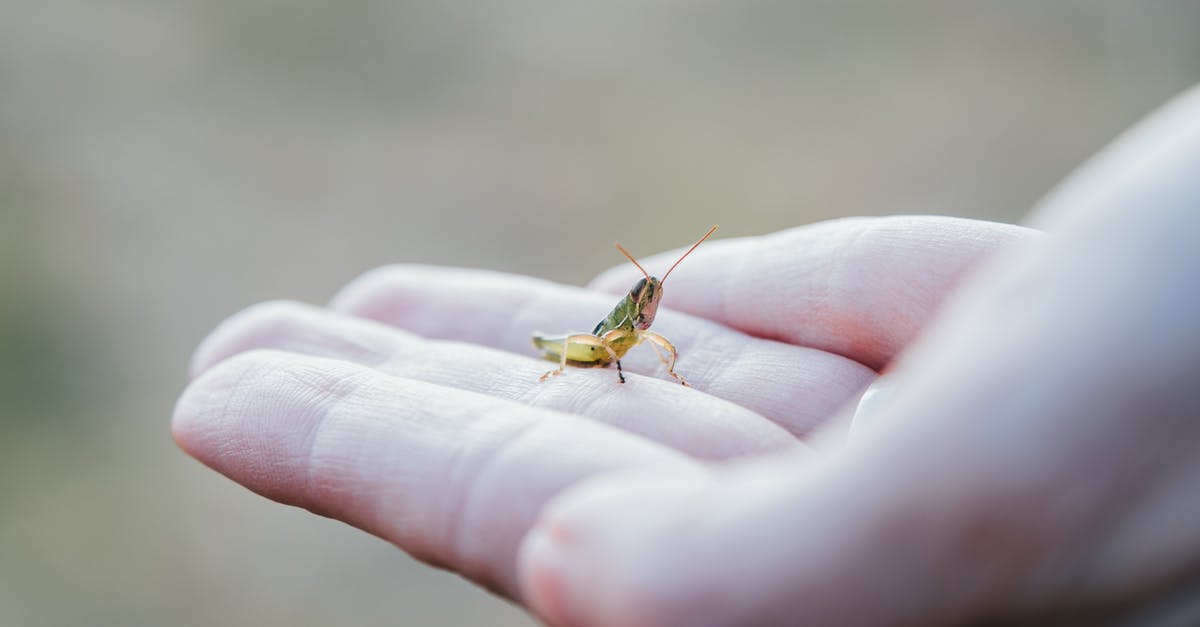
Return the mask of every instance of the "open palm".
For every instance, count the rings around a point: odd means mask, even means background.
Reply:
[[[629,381],[622,386],[613,370],[575,369],[544,383],[537,381],[548,365],[530,347],[530,331],[590,328],[639,275],[633,267],[610,270],[588,290],[491,272],[417,266],[389,266],[369,273],[346,288],[328,308],[276,302],[257,305],[229,319],[204,342],[192,369],[200,378],[182,401],[175,432],[183,445],[208,464],[266,496],[349,522],[389,540],[422,559],[451,568],[517,599],[516,549],[547,500],[592,475],[645,466],[696,472],[700,462],[803,449],[798,442],[860,394],[892,356],[909,341],[961,275],[985,253],[1025,233],[1019,227],[950,218],[897,217],[838,221],[757,238],[717,241],[700,248],[671,278],[655,328],[679,346],[678,368],[692,383],[690,390],[662,376],[663,368],[649,350],[630,352],[625,361]],[[652,269],[678,253],[670,252],[644,261]]]
[[[174,419],[175,438],[191,455],[262,495],[348,522],[516,600],[556,625],[820,624],[856,625],[955,624],[982,617],[1049,621],[1192,624],[1200,612],[1197,600],[1200,430],[1193,390],[1200,374],[1200,295],[1192,288],[1200,257],[1200,92],[1192,92],[1122,142],[1047,201],[1039,218],[1052,237],[1018,227],[949,218],[903,217],[835,221],[754,238],[715,241],[700,247],[670,279],[655,328],[679,347],[677,369],[694,387],[673,383],[649,350],[626,356],[627,384],[607,369],[576,370],[539,384],[547,365],[530,347],[530,333],[588,330],[639,275],[631,266],[614,268],[583,289],[498,273],[417,266],[382,267],[349,284],[328,308],[278,302],[255,306],[223,323],[200,347]],[[889,402],[857,415],[873,423],[845,448],[806,445],[873,384],[894,390]],[[1005,256],[964,279],[976,264],[1002,247]],[[675,259],[674,251],[642,261],[653,270]]]

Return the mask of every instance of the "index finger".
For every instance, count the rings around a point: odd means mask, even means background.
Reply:
[[[1009,243],[1040,236],[1038,231],[1020,226],[967,219],[931,216],[897,216],[843,219],[790,229],[765,236],[711,241],[698,248],[672,274],[667,287],[671,308],[725,324],[748,334],[828,351],[880,370],[916,336],[956,285],[982,260]],[[590,287],[615,293],[625,292],[641,273],[625,263],[602,273]],[[649,270],[668,267],[685,249],[679,249],[639,260]]]

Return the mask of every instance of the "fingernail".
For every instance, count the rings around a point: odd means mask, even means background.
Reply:
[[[882,376],[869,386],[860,399],[849,428],[848,438],[860,437],[864,430],[870,428],[887,406],[895,394],[895,382],[890,376]]]

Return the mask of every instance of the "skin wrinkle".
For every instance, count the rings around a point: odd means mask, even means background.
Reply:
[[[454,493],[454,471],[459,465],[464,454],[473,444],[468,438],[458,437],[451,439],[440,437],[437,442],[443,462],[437,465],[442,467],[438,472],[431,472],[428,465],[422,466],[419,475],[429,486],[446,485],[449,489],[425,493],[427,498],[437,493],[441,498],[435,498],[437,514],[427,520],[455,521],[454,500],[445,497]],[[425,541],[424,555],[414,551],[414,547],[398,542],[398,546],[421,559],[441,568],[451,568],[454,563],[455,549],[450,525],[442,524],[438,533],[431,533],[432,539]],[[409,400],[423,409],[425,414],[436,416],[440,411],[436,408],[429,408],[418,395]],[[404,459],[412,457],[412,452],[405,447],[399,447],[400,454],[388,459]],[[411,537],[410,521],[406,519],[398,538]],[[404,503],[404,494],[395,496],[397,503]],[[416,422],[422,422],[427,418],[422,414]],[[429,487],[416,488],[408,487],[414,490],[429,489]],[[436,388],[440,385],[422,383]],[[436,479],[434,475],[441,475],[444,479]]]
[[[516,594],[512,581],[504,581],[499,572],[494,572],[486,557],[476,563],[467,549],[472,544],[466,534],[480,527],[472,522],[478,515],[476,510],[480,496],[479,490],[499,462],[511,451],[514,446],[539,428],[539,422],[529,420],[498,440],[489,442],[489,446],[480,446],[477,441],[459,450],[446,474],[449,479],[446,484],[449,488],[446,493],[449,502],[446,510],[447,531],[445,536],[453,541],[447,545],[457,563],[463,565],[458,569],[467,574],[474,575],[472,566],[494,585],[504,590],[507,596]],[[484,413],[479,419],[487,421],[489,413],[503,411],[497,408]],[[467,451],[472,451],[479,460],[470,460]],[[457,500],[450,495],[462,494]]]
[[[890,300],[901,305],[889,310],[876,309],[862,321],[865,327],[883,330],[872,337],[876,344],[876,361],[871,365],[879,371],[914,338],[922,318],[930,316],[936,307],[927,297],[929,283],[942,284],[949,283],[935,265],[923,272],[920,281],[896,281],[881,275],[869,276],[859,286],[877,299],[879,294],[892,293]],[[906,275],[912,273],[912,267],[920,265],[914,261],[915,253],[907,243],[913,240],[914,227],[900,224],[898,228],[879,227],[873,228],[868,227],[855,244],[860,250],[856,255],[859,266],[865,266],[871,249],[885,251],[895,268],[903,268]],[[932,242],[921,254],[951,259],[956,251],[941,245],[936,234],[941,232],[941,226],[927,225],[929,231],[935,234]]]
[[[703,364],[703,368],[695,378],[698,381],[711,381],[718,390],[723,387],[726,380],[718,375],[720,371],[719,366],[725,366],[721,360],[725,360],[729,363],[741,363],[727,356],[728,351],[726,346],[721,346],[721,350],[715,350],[713,347],[719,344],[726,344],[717,338],[701,343],[692,342],[694,344],[706,347],[706,351],[710,355],[703,359],[693,359],[688,362],[690,368],[693,361]],[[781,426],[789,431],[788,426],[776,418],[769,417],[772,412],[763,412],[761,407],[757,407],[755,403],[746,403],[745,406],[761,415],[767,416],[766,419]],[[739,359],[749,351],[747,342],[738,342],[734,344]],[[697,389],[702,393],[712,393],[707,390]]]
[[[419,386],[422,395],[439,386],[421,382],[407,382],[384,374],[368,372],[380,385],[362,389],[364,408],[375,407],[376,411],[347,412],[353,418],[341,420],[334,411],[324,425],[338,425],[338,429],[322,430],[320,442],[329,441],[331,454],[325,457],[329,463],[315,464],[325,472],[323,481],[315,472],[318,496],[324,491],[341,511],[364,511],[373,513],[370,519],[354,519],[351,523],[377,534],[403,540],[399,545],[418,559],[437,565],[448,564],[445,555],[426,539],[415,544],[413,529],[430,519],[425,506],[414,507],[415,501],[428,501],[431,493],[427,487],[434,484],[427,465],[414,465],[414,459],[425,457],[419,450],[414,458],[413,452],[385,440],[364,437],[371,433],[412,432],[433,413],[412,386]],[[325,491],[321,484],[351,486],[355,488],[343,493]],[[362,460],[383,460],[378,467],[364,468]],[[368,393],[387,386],[387,397]],[[355,445],[353,449],[338,450],[338,443]],[[437,446],[445,446],[445,439],[438,439]],[[382,443],[385,450],[377,450]],[[352,407],[354,403],[339,407]]]
[[[564,411],[584,416],[599,415],[612,415],[605,412],[594,412],[593,409],[604,406],[595,402],[608,399],[608,395],[618,383],[609,377],[608,369],[594,368],[580,368],[571,382],[561,376],[531,386],[521,400],[531,405],[535,405],[549,393],[558,398],[566,398]],[[629,382],[623,385],[629,385],[638,380],[650,380],[650,378],[640,374],[627,371],[625,375]]]
[[[791,324],[807,324],[814,318],[819,318],[819,313],[830,298],[829,279],[830,268],[824,267],[820,273],[804,272],[802,268],[792,267],[792,264],[778,263],[781,269],[773,274],[776,285],[804,284],[809,286],[808,293],[803,299],[789,307],[780,307],[774,317],[777,325],[781,327]],[[776,340],[805,346],[809,348],[820,349],[812,343],[793,342],[785,333],[774,332]],[[785,257],[775,250],[776,257]]]
[[[230,408],[235,399],[237,399],[244,394],[246,380],[252,375],[256,375],[264,369],[260,366],[256,365],[253,367],[243,369],[231,386],[227,397],[221,408],[220,412],[216,415],[218,419],[223,420],[228,416]],[[225,457],[231,452],[229,448],[234,442],[226,442],[220,448],[219,458],[225,461]]]
[[[726,334],[719,333],[714,327],[699,331],[705,335],[692,334],[681,343],[702,347],[703,353],[689,352],[689,359],[680,370],[692,380],[710,382],[704,390],[697,387],[697,391],[723,398],[721,394],[727,386],[727,379],[717,375],[732,364],[755,363],[753,368],[739,370],[742,380],[738,385],[753,387],[756,380],[774,386],[782,377],[796,384],[788,387],[789,392],[806,387],[818,390],[817,384],[837,386],[845,391],[841,396],[843,402],[851,398],[855,391],[865,385],[865,379],[853,377],[854,384],[842,386],[837,376],[818,382],[811,376],[816,365],[805,368],[789,368],[784,364],[771,364],[771,368],[763,371],[761,362],[751,362],[749,358],[751,343],[746,341],[734,341]],[[780,413],[777,399],[753,397],[742,401],[742,405],[798,437],[806,435],[819,425],[824,418],[828,418],[836,407],[831,407],[820,415],[812,413],[802,420]],[[844,357],[822,352],[821,360],[843,359],[857,366],[857,362]],[[817,350],[810,348],[784,344],[790,348],[798,351]],[[782,343],[766,338],[755,338],[757,342]],[[729,333],[748,338],[739,331],[728,329]],[[774,356],[774,353],[764,352],[764,356]],[[797,379],[796,374],[805,375]]]
[[[322,499],[321,492],[315,488],[319,483],[317,479],[318,470],[317,455],[322,433],[326,428],[329,418],[339,403],[343,403],[346,398],[358,390],[361,384],[359,380],[371,376],[371,371],[364,370],[350,372],[344,377],[321,390],[319,395],[311,399],[306,399],[306,404],[316,411],[313,423],[305,437],[302,447],[305,453],[303,465],[305,469],[304,502],[302,506],[315,513],[324,515],[326,510],[320,506]],[[298,377],[296,379],[303,384],[312,385]],[[288,373],[289,369],[283,368],[281,372]]]
[[[587,416],[595,414],[608,415],[600,409],[610,405],[616,406],[617,397],[602,388],[610,388],[620,385],[606,377],[598,377],[599,384],[590,379],[584,388],[572,383],[567,389],[569,412]],[[738,446],[738,451],[732,454],[727,451],[726,446],[707,443],[693,448],[686,453],[702,459],[717,461],[742,456],[752,452],[761,452],[781,449],[781,443],[771,432],[764,429],[757,429],[759,445]],[[743,405],[737,405],[720,397],[698,390],[687,390],[712,396],[713,401],[723,406],[736,407],[739,413],[756,419],[780,429],[780,436],[787,432],[787,428]],[[651,376],[628,372],[630,394],[639,394],[636,382],[649,383],[653,386],[664,385],[677,386],[673,382]],[[664,436],[656,437],[654,431],[644,434],[632,430],[633,435],[641,435],[675,448],[676,444],[671,443],[671,439]],[[624,431],[630,431],[631,427],[620,421],[599,420],[604,423]],[[662,409],[663,405],[652,401],[647,407]],[[681,398],[680,402],[690,409],[691,404]]]
[[[589,422],[581,422],[576,425],[599,429],[595,434],[606,439],[611,435],[632,445],[637,452],[632,458],[626,453],[610,447],[604,449],[617,455],[585,460],[582,468],[575,465],[579,460],[564,457],[566,476],[549,486],[543,486],[548,491],[517,530],[519,535],[503,545],[510,563],[502,564],[485,560],[484,570],[492,576],[490,580],[508,596],[516,596],[519,592],[516,580],[516,560],[524,535],[534,526],[546,504],[581,481],[606,474],[614,470],[649,465],[667,464],[671,467],[692,466],[691,458],[659,443],[642,439],[608,427]],[[532,420],[517,433],[507,434],[499,444],[489,443],[490,454],[465,476],[474,475],[472,485],[463,501],[462,520],[463,528],[457,532],[460,550],[470,544],[469,530],[494,528],[493,523],[478,524],[484,513],[496,511],[495,504],[487,501],[494,493],[482,491],[497,484],[492,475],[504,476],[503,468],[515,456],[520,459],[531,450],[540,451],[560,441],[565,422],[580,420],[568,415],[550,416],[542,420]],[[517,510],[534,505],[527,500],[513,505]],[[495,572],[487,569],[506,566],[512,567],[506,571],[511,577],[505,577],[505,571]],[[527,416],[527,408],[522,408],[519,415]],[[493,417],[483,419],[486,423],[497,419]],[[507,531],[502,522],[501,531]],[[506,408],[495,411],[510,411]]]
[[[243,358],[254,365],[248,369],[255,371],[256,377],[238,390],[239,398],[246,398],[261,395],[261,388],[286,389],[289,383],[299,384],[301,390],[315,388],[313,382],[284,367],[280,367],[282,353],[272,350],[248,352]],[[281,399],[274,395],[264,395],[276,401],[267,409],[276,411],[297,408],[304,409],[315,399],[319,400],[325,395],[323,391],[318,390],[316,395],[306,398],[293,398]],[[293,463],[292,458],[283,461],[286,471],[280,474],[280,464],[274,461],[270,464],[268,473],[257,476],[258,480],[264,480],[272,484],[277,484],[291,474],[288,464]],[[249,407],[241,407],[236,413],[239,417],[239,421],[256,425],[255,416],[248,411]],[[242,457],[254,452],[250,447],[243,447],[235,454]],[[280,377],[290,380],[281,385],[272,378]],[[287,450],[274,445],[270,451],[276,453]],[[260,426],[259,431],[271,431]]]
[[[688,351],[680,356],[680,372],[694,382],[709,382],[707,386],[702,386],[698,391],[718,396],[727,387],[728,379],[720,375],[719,365],[741,363],[744,356],[749,354],[752,343],[767,343],[781,346],[796,352],[821,351],[821,361],[828,359],[843,359],[856,366],[861,365],[849,358],[806,346],[801,346],[765,337],[749,335],[739,330],[701,319],[695,319],[699,324],[685,326],[680,330],[681,336],[672,332],[672,336],[680,340],[679,345],[692,346],[699,350]],[[816,426],[813,422],[829,415],[806,418],[803,429],[776,409],[777,399],[763,396],[761,403],[758,396],[743,400],[741,404],[796,436],[807,433]],[[671,317],[678,315],[692,317],[688,314],[678,314],[665,309],[669,325]],[[813,363],[799,372],[810,373],[816,368]],[[790,386],[788,390],[803,387],[804,381],[797,381],[798,385]],[[843,400],[849,400],[853,391],[845,393]],[[779,377],[769,378],[772,384],[779,382]],[[731,358],[730,354],[736,350],[738,359]],[[793,368],[785,376],[791,381]],[[744,387],[753,382],[738,383]],[[863,386],[857,384],[850,387],[856,389]],[[823,385],[829,385],[830,381],[823,381]]]
[[[882,227],[860,219],[852,219],[842,222],[855,225],[850,238],[839,245],[830,257],[821,293],[828,295],[825,309],[821,314],[823,318],[832,319],[830,312],[843,311],[852,311],[853,307],[844,306],[846,302],[854,302],[853,294],[862,288],[862,281],[853,280],[855,275],[862,276],[860,259],[864,241],[869,241],[872,234]],[[867,348],[866,344],[881,344],[880,340],[872,336],[871,328],[887,328],[873,325],[864,330],[862,320],[858,316],[846,319],[844,324],[853,328],[848,335],[854,337],[854,344],[838,350],[827,337],[819,347],[853,360],[852,354],[858,353],[863,364],[878,372],[887,360],[887,356],[879,356],[882,347]],[[834,290],[834,285],[850,286],[851,290]],[[863,277],[869,281],[874,277]]]
[[[708,381],[714,383],[716,387],[722,387],[725,379],[719,375],[723,368],[734,363],[740,363],[728,357],[729,353],[729,343],[722,341],[718,333],[714,330],[708,330],[708,338],[701,342],[696,341],[695,335],[692,336],[690,344],[694,346],[703,346],[706,354],[701,358],[688,358],[684,365],[693,375],[697,381]],[[734,342],[738,357],[745,355],[749,349],[749,344],[745,342]],[[767,415],[751,403],[746,405],[757,413]],[[704,393],[710,393],[702,389],[697,391]],[[703,363],[702,369],[695,367]],[[778,422],[774,419],[767,418],[773,422]]]
[[[556,390],[555,386],[562,377],[557,377],[538,385],[527,386],[520,394],[514,397],[516,401],[532,406],[543,406],[543,400],[548,392]]]
[[[595,411],[597,409],[608,404],[611,397],[606,394],[588,394],[580,391],[573,394],[573,400],[570,404],[573,413],[584,416],[588,416],[597,413],[604,413]]]
[[[495,406],[491,399],[473,392],[454,390],[456,401],[447,405],[448,409],[426,407],[419,418],[422,423],[430,416],[449,415],[464,425],[455,438],[448,438],[443,434],[437,435],[436,474],[445,478],[426,477],[430,486],[446,486],[444,490],[425,493],[426,497],[435,497],[437,516],[430,518],[426,526],[437,525],[439,531],[431,543],[427,541],[424,556],[405,541],[399,546],[421,559],[440,566],[457,565],[453,568],[481,579],[481,584],[507,595],[511,591],[497,588],[502,581],[498,573],[492,572],[486,554],[479,560],[468,559],[473,556],[464,551],[466,530],[460,528],[468,520],[471,503],[479,500],[478,490],[490,467],[494,466],[495,456],[522,436],[524,432],[538,427],[537,414],[557,414],[553,410],[519,407],[506,400]],[[402,529],[396,534],[411,541],[410,530]],[[415,383],[420,386],[442,387],[434,384]],[[402,494],[395,497],[402,503],[405,499]],[[553,416],[543,416],[551,421],[544,424],[552,424]],[[420,402],[420,398],[412,397],[411,402]],[[391,459],[404,459],[404,454]],[[486,454],[476,460],[481,452]]]
[[[412,527],[415,516],[402,507],[397,508],[397,504],[404,502],[403,491],[396,491],[396,484],[389,483],[386,489],[377,490],[367,495],[371,503],[370,510],[381,513],[380,526],[390,530],[388,534],[398,538],[403,531]],[[414,546],[407,550],[414,558],[442,567],[446,563],[440,560],[434,562],[430,551],[426,548]],[[383,457],[388,460],[406,459],[404,447],[397,441],[389,441],[386,448],[388,453]],[[412,479],[399,482],[401,486],[413,486]],[[377,416],[374,421],[382,422]],[[391,464],[388,464],[384,471],[390,468]],[[385,534],[373,534],[385,537]]]
[[[703,352],[697,356],[695,351],[689,351],[687,359],[681,354],[678,367],[690,380],[709,383],[705,389],[692,387],[698,392],[724,400],[726,398],[719,394],[726,385],[727,379],[718,375],[730,364],[742,363],[743,357],[750,352],[750,341],[733,341],[727,336],[719,332],[716,325],[703,325],[688,330],[679,344],[701,347]],[[784,417],[770,407],[749,399],[742,402],[742,406],[792,434],[798,436],[800,432]],[[735,334],[744,338],[748,337],[738,331],[726,328],[730,334]],[[730,356],[731,351],[736,351],[736,358]],[[659,362],[658,367],[665,372],[665,368]],[[757,340],[767,342],[771,340],[760,338]]]
[[[722,308],[726,319],[734,321],[752,336],[830,352],[850,359],[854,359],[831,349],[821,341],[799,342],[785,328],[806,325],[808,320],[795,320],[799,312],[790,314],[786,311],[778,318],[780,329],[771,330],[752,320],[760,318],[757,311],[748,317],[744,308],[735,308],[728,305],[731,300],[739,302],[752,302],[756,299],[748,293],[750,287],[758,287],[764,279],[757,277],[760,271],[755,271],[751,278],[743,268],[749,266],[750,255],[737,255],[740,262],[736,280],[731,282],[735,286],[725,291]],[[832,319],[830,312],[840,309],[830,304],[838,301],[834,298],[835,272],[844,265],[837,263],[847,256],[850,243],[843,243],[833,250],[832,260],[819,265],[820,272],[814,272],[812,268],[803,268],[803,275],[799,281],[782,280],[778,271],[771,269],[767,275],[772,279],[771,285],[787,285],[799,282],[807,286],[805,297],[800,303],[801,311],[807,310],[808,319]],[[801,231],[794,229],[771,236],[748,238],[738,243],[748,249],[759,247],[773,256],[789,253]],[[821,225],[815,228],[831,228],[833,224],[860,222],[856,219],[844,219]],[[791,268],[790,264],[779,264],[779,268]]]
[[[923,280],[910,282],[893,283],[881,287],[895,291],[899,295],[892,300],[908,305],[892,312],[895,317],[903,320],[903,324],[890,326],[900,332],[892,332],[882,338],[887,353],[893,356],[914,339],[924,320],[932,318],[939,307],[947,285],[955,285],[964,273],[964,268],[971,268],[977,259],[972,259],[963,264],[951,264],[933,265],[925,268]],[[930,240],[928,250],[913,251],[908,243],[919,238],[915,229],[911,227],[880,234],[885,241],[879,248],[891,252],[897,263],[909,267],[921,266],[919,256],[936,254],[940,257],[957,258],[966,246],[943,226],[931,224],[927,236]],[[965,238],[971,238],[972,230],[962,229],[961,235]]]

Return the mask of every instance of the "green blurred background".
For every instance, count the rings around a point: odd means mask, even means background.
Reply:
[[[723,236],[753,234],[850,214],[937,213],[1016,221],[1064,174],[1149,109],[1200,78],[1200,4],[1193,1],[933,2],[609,2],[605,3],[159,0],[51,0],[0,6],[0,625],[526,625],[528,617],[451,575],[422,567],[389,545],[337,523],[262,500],[185,457],[171,443],[167,422],[192,348],[218,320],[252,302],[281,297],[323,302],[344,282],[368,268],[397,260],[481,266],[578,283],[620,260],[609,244],[616,238],[641,255],[687,243],[716,221]]]

